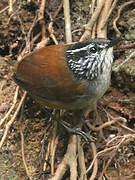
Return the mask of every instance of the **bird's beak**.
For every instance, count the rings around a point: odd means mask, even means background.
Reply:
[[[108,48],[112,47],[117,44],[122,40],[124,39],[121,37],[119,38],[115,38],[117,39],[112,40],[108,46]]]

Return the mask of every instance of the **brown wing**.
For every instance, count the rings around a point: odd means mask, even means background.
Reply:
[[[53,46],[48,46],[35,51],[27,56],[17,65],[17,69],[13,77],[16,83],[32,94],[39,97],[44,98],[49,101],[60,101],[65,103],[69,103],[75,101],[79,96],[84,95],[83,94],[86,84],[85,82],[79,82],[74,78],[67,65],[65,58],[65,52],[69,45],[55,45]]]

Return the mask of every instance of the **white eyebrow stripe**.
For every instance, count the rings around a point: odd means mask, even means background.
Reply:
[[[77,49],[79,48],[75,49],[68,50],[65,52],[79,52],[81,50],[86,50],[86,48],[90,45],[88,45],[84,47]]]

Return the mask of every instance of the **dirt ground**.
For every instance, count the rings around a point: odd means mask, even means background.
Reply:
[[[109,150],[103,153],[98,156],[98,171],[95,179],[98,179],[103,174],[102,179],[109,180],[135,180],[135,139],[133,138],[135,135],[135,57],[132,57],[127,63],[123,65],[119,71],[115,71],[115,69],[135,48],[135,3],[125,8],[122,12],[117,25],[119,29],[127,38],[114,48],[114,62],[112,76],[111,86],[102,98],[98,101],[98,106],[99,120],[97,125],[91,112],[89,116],[91,124],[97,127],[107,122],[115,121],[115,122],[103,128],[102,131],[94,131],[90,132],[97,138],[96,145],[97,153],[107,148],[114,146],[117,146],[109,152]],[[0,152],[0,180],[24,180],[28,179],[25,166],[22,157],[25,157],[29,173],[33,175],[33,179],[48,179],[51,173],[50,166],[50,159],[46,160],[46,170],[44,171],[46,153],[55,123],[49,115],[55,111],[46,108],[42,109],[27,95],[24,105],[24,114],[21,118],[21,112],[18,114],[9,130],[6,138]],[[18,57],[26,46],[26,42],[29,42],[35,35],[40,33],[41,29],[39,23],[34,23],[39,6],[37,0],[29,1],[13,1],[13,11],[11,14],[8,10],[8,0],[1,0],[0,5],[0,122],[5,116],[14,103],[14,96],[17,91],[17,85],[12,81],[13,69],[12,65],[16,62]],[[84,25],[87,24],[89,18],[90,2],[89,0],[73,0],[71,3],[71,19],[73,40],[74,42],[78,41],[84,31]],[[56,38],[59,43],[65,43],[64,26],[64,20],[63,9],[61,8],[57,16],[55,18],[55,14],[60,4],[60,0],[51,0],[46,2],[45,17],[45,25],[46,29],[53,17],[53,26]],[[57,169],[66,151],[69,134],[58,124],[59,132],[59,141],[55,154],[54,169]],[[12,119],[23,93],[23,89],[20,89],[17,101],[14,108],[11,112],[8,117],[0,127],[0,138],[2,139],[6,126],[10,119]],[[108,25],[108,38],[113,39],[116,35],[112,24],[114,19],[121,4],[125,2],[121,0],[116,7],[113,12]],[[92,152],[89,144],[82,142],[85,156],[85,162],[87,169],[92,159]],[[32,50],[41,39],[40,35],[32,45]],[[68,119],[72,118],[72,112],[67,112],[64,116]],[[29,31],[33,24],[32,37],[27,36]],[[69,171],[67,171],[63,178],[65,180],[69,179]],[[24,147],[24,155],[22,155],[22,136],[24,139],[23,145]],[[50,38],[47,45],[54,44],[52,38]],[[47,28],[46,33],[47,37],[49,37],[49,31]],[[87,174],[89,178],[92,172],[92,170]]]

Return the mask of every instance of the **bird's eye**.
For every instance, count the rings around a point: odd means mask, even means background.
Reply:
[[[91,53],[96,53],[97,51],[97,47],[91,47],[90,50]]]

